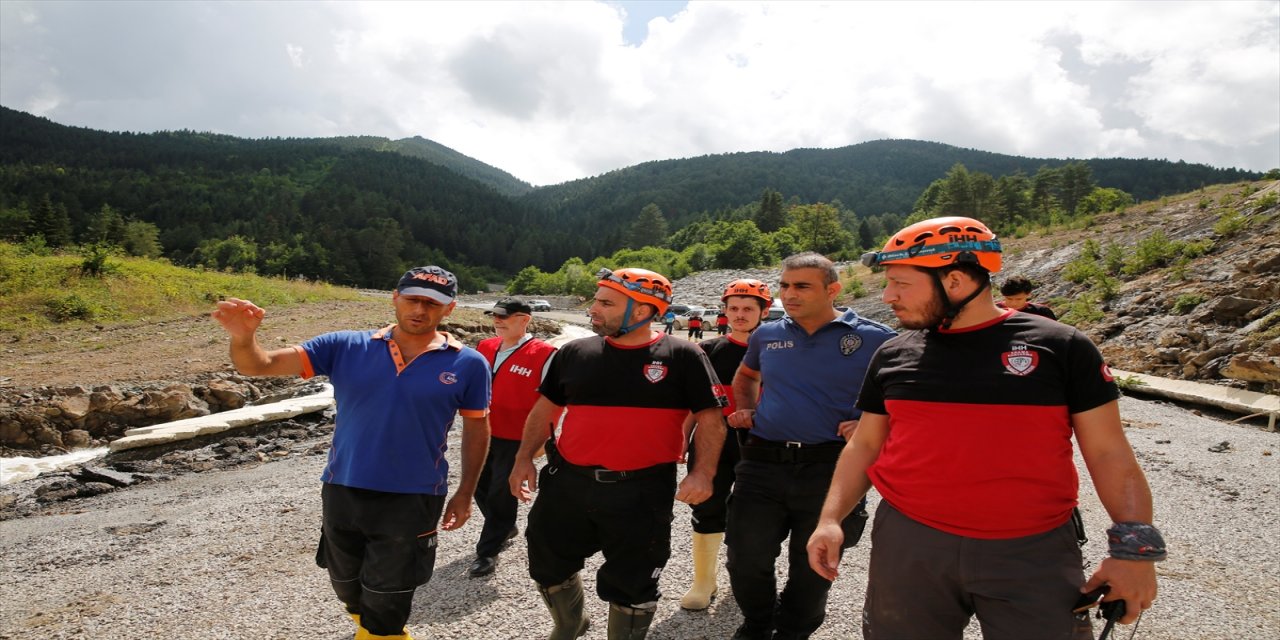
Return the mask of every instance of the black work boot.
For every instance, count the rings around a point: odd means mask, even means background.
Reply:
[[[560,584],[547,587],[539,585],[538,589],[543,598],[552,617],[554,626],[547,640],[574,640],[586,634],[590,622],[584,617],[584,595],[582,582],[579,574],[575,573],[571,578]]]
[[[608,640],[644,640],[656,612],[656,608],[636,608],[610,603],[607,633]]]

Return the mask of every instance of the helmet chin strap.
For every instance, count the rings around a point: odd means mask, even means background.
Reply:
[[[616,333],[610,337],[618,338],[631,332],[650,322],[655,317],[651,315],[635,323],[629,325],[624,322]],[[630,318],[633,308],[634,301],[628,298],[623,317]]]
[[[941,329],[949,329],[954,320],[967,304],[973,300],[990,285],[990,278],[989,273],[982,283],[972,292],[957,303],[952,303],[948,296],[943,281],[943,273],[941,269],[936,269],[934,281],[935,286],[946,307],[943,320],[939,325]]]

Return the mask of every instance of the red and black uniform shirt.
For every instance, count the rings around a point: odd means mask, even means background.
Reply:
[[[581,338],[563,346],[552,361],[539,391],[551,402],[567,408],[556,448],[569,463],[584,466],[599,466],[618,471],[633,470],[676,461],[682,450],[682,425],[686,414],[720,406],[714,389],[719,383],[704,352],[694,344],[662,334],[646,344],[632,347],[619,345],[604,337]]]
[[[720,382],[717,393],[724,396],[729,404],[723,408],[723,413],[726,417],[735,411],[732,389],[732,382],[739,367],[747,351],[747,344],[733,340],[731,336],[726,335],[704,341],[699,343],[700,348],[705,352]]]
[[[863,411],[889,416],[890,433],[868,475],[882,497],[908,517],[939,530],[967,537],[993,539],[1021,537],[1050,530],[1065,523],[1077,501],[1078,479],[1073,461],[1071,415],[1088,411],[1119,398],[1118,389],[1096,346],[1075,328],[1030,314],[1007,311],[991,323],[954,331],[932,330],[907,332],[885,343],[874,356],[857,404]]]

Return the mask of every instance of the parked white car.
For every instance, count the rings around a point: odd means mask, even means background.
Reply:
[[[528,304],[534,312],[540,311],[551,311],[551,304],[546,300],[539,299],[529,300]]]
[[[680,330],[687,329],[689,318],[695,316],[701,316],[703,321],[703,328],[704,333],[715,333],[715,321],[718,313],[718,309],[706,309],[699,307],[691,307],[688,311],[677,316],[673,325],[675,329]]]

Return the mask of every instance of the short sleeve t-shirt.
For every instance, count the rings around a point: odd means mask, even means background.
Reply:
[[[550,402],[567,407],[557,445],[558,450],[569,463],[584,466],[600,466],[621,472],[677,461],[683,445],[683,422],[686,414],[720,406],[713,388],[719,383],[704,353],[692,342],[662,334],[642,346],[623,346],[603,337],[582,338],[564,345],[553,360],[539,390]]]
[[[840,422],[856,419],[861,414],[854,405],[872,355],[880,345],[896,334],[891,328],[861,317],[849,309],[810,335],[790,317],[762,324],[751,336],[743,364],[761,373],[763,386],[754,417],[753,435],[769,440],[817,444],[841,440],[838,428]]]
[[[422,353],[405,366],[392,340],[389,328],[378,331],[342,331],[322,335],[305,342],[299,348],[304,360],[304,376],[327,375],[332,380],[337,408],[336,426],[328,461],[322,475],[323,482],[384,492],[447,495],[448,464],[445,458],[447,434],[458,412],[467,417],[484,417],[488,406],[490,390],[490,368],[484,357],[445,333],[446,343],[440,348]]]
[[[875,356],[857,405],[864,411],[889,416],[889,436],[867,473],[880,494],[904,515],[932,527],[961,536],[991,539],[1020,537],[1044,532],[1064,524],[1077,501],[1078,481],[1073,460],[1071,415],[1094,409],[1118,398],[1118,390],[1097,348],[1075,328],[1030,314],[1007,311],[993,322],[963,330],[910,331],[886,343]]]

